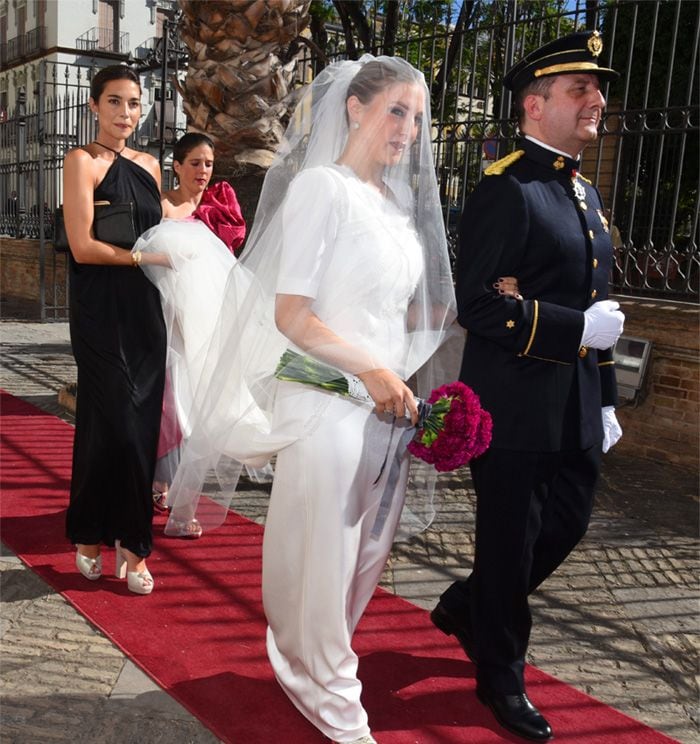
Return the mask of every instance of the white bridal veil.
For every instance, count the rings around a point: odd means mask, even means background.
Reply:
[[[428,362],[443,341],[455,316],[454,292],[431,148],[429,98],[423,75],[402,59],[365,56],[360,61],[344,61],[327,67],[301,95],[276,158],[266,175],[253,226],[241,260],[237,262],[206,255],[207,243],[190,245],[188,263],[172,260],[173,269],[149,266],[143,268],[160,289],[171,329],[169,357],[176,380],[188,380],[178,408],[186,437],[180,466],[170,489],[171,519],[197,517],[205,529],[219,525],[225,517],[243,466],[261,468],[281,449],[310,432],[324,412],[323,396],[307,411],[301,412],[293,425],[275,420],[276,373],[288,348],[354,374],[376,367],[391,368],[423,398],[433,387],[449,380],[432,378]],[[384,170],[381,190],[368,185],[349,167],[336,164],[350,137],[346,101],[350,81],[370,62],[387,76],[385,87],[401,82],[423,92],[423,120],[413,145],[404,148],[377,123],[375,131],[360,130],[369,148],[379,147],[399,153]],[[289,291],[289,279],[284,292],[312,298],[311,310],[340,338],[339,344],[298,349],[278,330],[274,312],[281,271],[288,277],[298,272],[298,291]],[[416,461],[408,494],[425,495],[432,478],[425,465]],[[178,285],[177,274],[197,256],[196,289]],[[146,250],[169,250],[161,241],[151,241]],[[386,319],[400,317],[400,325]]]

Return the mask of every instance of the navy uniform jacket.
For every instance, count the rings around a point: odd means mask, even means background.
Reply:
[[[617,404],[612,350],[598,351],[581,347],[585,308],[607,297],[613,252],[600,195],[590,183],[575,173],[579,163],[526,140],[518,142],[519,156],[513,154],[492,165],[468,199],[460,223],[459,252],[456,268],[456,289],[460,324],[468,331],[459,378],[475,390],[494,419],[492,447],[541,452],[589,448],[603,439],[601,406]],[[491,285],[502,276],[517,276],[522,301],[500,295]]]

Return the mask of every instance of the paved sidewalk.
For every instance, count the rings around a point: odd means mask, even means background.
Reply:
[[[532,599],[535,617],[529,662],[680,741],[689,744],[700,741],[697,663],[700,646],[699,597],[698,478],[682,469],[613,454],[606,456],[596,509],[588,535],[571,557]],[[2,642],[2,743],[9,744],[55,742],[97,742],[101,744],[217,742],[211,733],[133,665],[128,659],[5,548],[0,554],[2,584],[0,626]],[[453,578],[467,574],[472,554],[474,496],[465,471],[440,478],[442,506],[438,520],[424,535],[395,547],[384,575],[383,586],[428,609]],[[1,322],[0,326],[1,388],[70,421],[57,399],[58,390],[76,379],[66,323]],[[252,485],[237,506],[241,513],[262,523],[268,494]]]

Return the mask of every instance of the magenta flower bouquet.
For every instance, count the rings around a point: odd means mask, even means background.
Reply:
[[[415,456],[434,466],[436,470],[443,472],[457,469],[485,452],[491,442],[492,428],[492,420],[490,414],[481,407],[479,398],[470,387],[458,381],[435,388],[426,402],[431,407],[422,418],[415,436],[408,446],[408,450]]]

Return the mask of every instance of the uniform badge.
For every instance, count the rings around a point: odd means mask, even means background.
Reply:
[[[599,208],[598,210],[596,210],[601,222],[604,231],[607,233],[609,232],[609,224],[603,213]]]
[[[556,160],[552,163],[554,169],[558,170],[561,170],[565,165],[564,159],[562,156],[558,156]]]
[[[600,38],[600,34],[598,31],[594,31],[589,38],[587,42],[587,47],[590,52],[594,57],[598,57],[602,51],[603,47],[602,39]]]
[[[575,197],[580,203],[585,204],[586,193],[583,184],[578,180],[576,171],[573,171],[571,180],[574,194]]]

